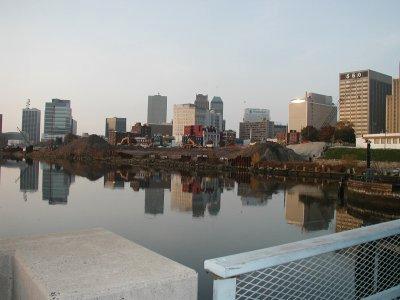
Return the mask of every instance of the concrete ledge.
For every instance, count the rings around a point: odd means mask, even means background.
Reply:
[[[109,299],[197,299],[197,275],[195,271],[110,232],[102,229],[94,229],[62,234],[52,234],[43,236],[0,240],[0,299]]]

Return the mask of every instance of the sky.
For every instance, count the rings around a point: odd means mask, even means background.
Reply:
[[[147,122],[147,96],[159,93],[168,97],[168,120],[172,119],[173,104],[193,102],[197,93],[208,94],[210,101],[214,95],[221,96],[224,102],[224,113],[228,128],[237,129],[245,107],[268,108],[271,112],[271,119],[279,123],[287,123],[289,101],[309,91],[333,96],[334,100],[338,100],[338,73],[363,69],[372,69],[395,77],[399,77],[400,45],[400,0],[382,0],[295,1],[219,0],[209,1],[165,1],[33,0],[0,0],[0,111],[3,115],[3,131],[16,131],[16,127],[21,125],[22,110],[27,98],[31,99],[31,106],[42,110],[43,118],[45,102],[54,98],[71,99],[73,116],[78,122],[78,133],[86,132],[104,134],[105,118],[113,116],[126,117],[129,128],[136,121]]]

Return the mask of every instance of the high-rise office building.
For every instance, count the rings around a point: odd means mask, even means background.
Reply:
[[[270,112],[268,109],[252,108],[246,108],[244,113],[243,122],[258,122],[269,121],[270,119]]]
[[[330,125],[332,126],[336,125],[337,119],[337,108],[332,101],[332,97],[315,93],[306,92],[304,97],[293,100],[289,103],[289,113],[288,132],[295,131],[300,133],[303,127],[312,126],[318,129],[324,126]]]
[[[386,96],[391,94],[392,84],[392,77],[371,70],[353,71],[339,74],[339,120],[345,122],[353,123],[356,136],[362,136],[363,134],[384,132],[386,128]]]
[[[198,109],[202,109],[207,110],[209,109],[209,106],[208,95],[198,94],[196,94],[196,98],[194,104]]]
[[[52,99],[52,102],[46,102],[45,107],[44,125],[44,129],[43,140],[50,140],[58,138],[64,138],[67,134],[71,133],[72,115],[71,102],[70,100]]]
[[[184,134],[184,130],[185,126],[196,125],[196,118],[198,111],[197,107],[193,104],[188,103],[190,104],[186,104],[174,105],[173,114],[173,135],[175,138],[176,143],[181,143],[182,141],[182,137]]]
[[[208,95],[198,94],[196,94],[196,99],[194,103],[196,107],[197,111],[196,112],[196,118],[195,125],[209,126],[210,124],[210,115],[209,106]]]
[[[2,132],[2,126],[3,120],[3,116],[4,115],[0,114],[0,135]]]
[[[114,117],[110,118],[106,118],[105,133],[105,137],[108,138],[109,134],[110,131],[114,131],[118,133],[126,133],[126,118],[123,118]]]
[[[35,108],[24,108],[22,114],[22,131],[25,135],[28,140],[31,144],[36,144],[40,142],[40,126],[41,114],[40,110],[39,110]]]
[[[224,122],[222,114],[217,112],[213,110],[210,110],[209,113],[209,125],[215,128],[218,133],[222,132],[224,129]]]
[[[212,100],[211,99],[210,110],[214,110],[217,113],[221,113],[219,114],[223,115],[223,103],[222,98],[218,96],[214,96]]]
[[[274,122],[270,121],[266,120],[268,121],[254,122],[240,122],[239,125],[239,138],[243,140],[249,140],[252,142],[258,142],[267,140],[269,138],[273,138],[274,128]]]
[[[243,122],[239,122],[239,138],[243,140],[249,140],[253,142],[262,141],[268,138],[272,138],[273,130],[273,125],[274,123],[270,121],[270,112],[268,109],[252,108],[246,108],[244,112]]]
[[[166,123],[167,115],[167,96],[163,96],[159,94],[158,95],[148,96],[148,106],[147,123],[150,124],[162,124]]]
[[[71,126],[71,133],[75,135],[77,135],[77,121],[74,119],[72,119]]]
[[[400,131],[400,79],[394,79],[392,83],[392,94],[387,96],[386,101],[386,132],[389,133],[399,133]]]
[[[219,129],[220,132],[225,130],[225,122],[223,114],[223,103],[222,98],[218,96],[214,96],[211,102],[210,107],[210,126],[213,126]],[[218,115],[217,119],[212,115],[213,113]],[[222,127],[218,128],[218,126]]]

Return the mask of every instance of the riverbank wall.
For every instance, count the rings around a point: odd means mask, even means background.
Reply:
[[[74,232],[32,237],[5,239],[0,240],[0,299],[34,299],[38,300],[57,299],[125,299],[197,299],[197,273],[193,270],[108,231],[101,229],[94,229]]]

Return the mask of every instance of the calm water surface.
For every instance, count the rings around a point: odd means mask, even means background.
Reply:
[[[196,270],[199,274],[199,299],[210,299],[212,294],[212,281],[203,268],[204,259],[272,246],[340,231],[378,221],[362,215],[359,210],[350,210],[337,200],[336,184],[298,181],[280,179],[241,177],[193,177],[140,170],[116,171],[102,173],[79,169],[77,171],[35,162],[31,165],[7,161],[2,164],[0,170],[0,238],[67,231],[100,227],[109,230]],[[87,176],[82,177],[72,173]]]

